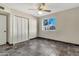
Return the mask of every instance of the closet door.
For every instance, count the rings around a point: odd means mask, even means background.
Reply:
[[[26,40],[29,40],[28,35],[29,31],[28,33],[29,30],[28,29],[28,19],[25,19],[25,36]]]
[[[28,41],[28,20],[26,18],[15,16],[13,16],[12,23],[13,24],[12,27],[12,40],[13,44],[26,41],[27,39]]]
[[[24,18],[22,18],[22,41],[24,41],[28,40],[28,20]]]
[[[22,19],[22,40],[20,41],[24,41],[26,39],[24,38],[25,32],[25,22],[23,18]]]
[[[21,17],[17,17],[17,38],[18,42],[22,42],[22,18]]]
[[[18,39],[17,41],[17,22],[18,18],[15,16],[13,16],[12,23],[12,40],[13,44],[17,43]]]

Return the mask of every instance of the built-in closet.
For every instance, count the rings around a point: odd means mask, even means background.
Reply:
[[[13,16],[12,21],[12,39],[13,43],[17,43],[22,42],[28,40],[28,20],[29,19],[18,16]]]
[[[9,40],[9,43],[14,44],[21,42],[23,42],[31,39],[37,37],[37,20],[35,19],[30,19],[26,17],[19,16],[15,15],[12,15],[10,19],[10,36],[11,36]]]

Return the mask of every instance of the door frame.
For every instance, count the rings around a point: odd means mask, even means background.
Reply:
[[[8,37],[8,31],[9,33],[8,28],[8,24],[9,14],[5,12],[0,12],[0,15],[2,15],[6,16],[6,43],[5,44],[9,43],[8,40],[9,42]]]

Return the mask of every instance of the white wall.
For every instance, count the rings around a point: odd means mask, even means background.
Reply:
[[[33,20],[29,19],[29,39],[31,39],[37,37],[37,20]]]
[[[65,10],[61,12],[53,13],[53,14],[42,17],[41,16],[38,20],[39,24],[39,32],[38,36],[41,37],[47,38],[55,40],[67,42],[72,43],[79,44],[79,8],[72,8],[74,9]],[[44,18],[53,17],[51,16],[56,16],[57,20],[56,31],[42,31],[42,21]]]

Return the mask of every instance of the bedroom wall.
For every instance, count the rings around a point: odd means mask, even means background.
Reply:
[[[75,8],[74,8],[67,10],[66,10],[59,12],[54,13],[50,15],[47,15],[39,18],[38,20],[39,30],[38,28],[39,34],[38,32],[38,37],[42,37],[47,38],[54,40],[62,41],[72,43],[79,44],[79,7]],[[56,31],[43,31],[42,28],[42,21],[44,18],[48,18],[53,16],[55,16],[57,19]]]

